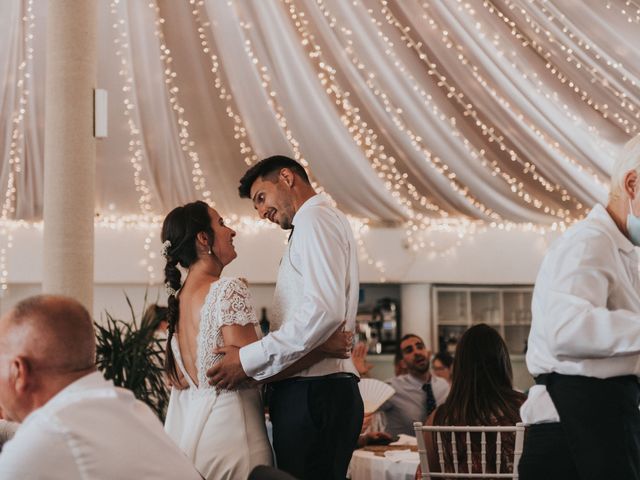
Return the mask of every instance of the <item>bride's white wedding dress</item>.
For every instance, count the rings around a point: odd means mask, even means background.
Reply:
[[[245,281],[238,278],[222,277],[211,285],[200,314],[200,327],[197,339],[197,383],[189,376],[182,361],[177,336],[173,337],[171,346],[178,366],[190,386],[184,390],[172,389],[165,425],[165,430],[190,459],[206,480],[245,479],[256,465],[272,465],[272,452],[267,436],[262,403],[259,392],[256,388],[217,392],[207,381],[206,372],[221,356],[212,353],[215,348],[223,346],[221,327],[227,325],[244,325],[257,322],[254,311],[249,301],[249,292]]]

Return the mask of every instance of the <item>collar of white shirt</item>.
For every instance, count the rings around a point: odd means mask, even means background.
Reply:
[[[27,416],[21,424],[25,425],[37,414],[47,414],[56,410],[59,406],[63,406],[78,399],[82,395],[96,396],[96,392],[100,396],[112,396],[116,395],[112,382],[105,380],[101,372],[96,371],[84,376],[70,384],[55,395],[44,405]]]
[[[434,384],[434,376],[430,374],[428,380],[424,380],[409,373],[402,377],[405,381],[405,382],[413,387],[418,390],[422,390],[423,385],[427,383]]]
[[[625,253],[630,253],[634,250],[634,246],[631,242],[618,228],[616,224],[604,206],[600,204],[596,204],[588,215],[589,219],[599,224],[608,232],[609,232],[617,247]]]
[[[295,225],[295,219],[306,209],[312,206],[321,204],[329,202],[324,195],[319,194],[315,194],[304,202],[298,209],[294,216],[292,220],[292,225]]]

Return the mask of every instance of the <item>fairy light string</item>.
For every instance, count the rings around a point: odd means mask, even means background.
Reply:
[[[350,101],[351,93],[336,81],[336,70],[328,61],[315,37],[309,30],[305,13],[297,8],[292,0],[285,0],[290,18],[301,38],[300,42],[318,71],[317,76],[326,93],[340,110],[340,118],[345,127],[353,137],[355,143],[361,150],[378,176],[383,180],[385,187],[399,203],[406,215],[414,218],[418,205],[445,218],[448,214],[426,196],[419,193],[417,188],[408,181],[408,174],[398,169],[396,159],[392,156],[385,153],[384,146],[377,141],[380,135],[362,119],[359,108]]]
[[[479,120],[477,111],[472,104],[468,102],[464,114],[476,119],[475,125],[479,127],[481,135],[488,137],[489,143],[496,143],[499,147],[500,151],[505,152],[510,160],[520,165],[525,176],[529,175],[549,193],[558,193],[560,202],[571,204],[572,209],[578,211],[577,218],[584,216],[579,211],[584,208],[582,202],[569,193],[566,188],[556,182],[552,183],[541,174],[535,164],[521,158],[515,149],[507,144],[506,138],[495,125],[491,125]],[[425,11],[423,18],[428,26],[439,33],[441,42],[449,49],[455,49],[456,54],[451,56],[469,71],[478,84],[507,111],[513,111],[515,107],[508,102],[480,73],[478,67],[470,61],[465,53],[465,48],[453,38],[446,29]],[[521,112],[517,112],[517,118],[538,137],[543,138],[546,144],[552,146],[555,152],[570,165],[580,171],[586,170],[576,160],[569,157],[561,151],[560,146],[539,129]],[[494,160],[491,165],[495,173],[504,177],[507,183],[521,185],[520,181],[506,174],[498,162]],[[500,48],[501,42],[496,34],[492,42],[501,58],[517,58],[516,52],[506,53]],[[609,184],[591,169],[587,169],[593,181],[605,190]],[[461,7],[472,17],[476,16],[474,10],[470,4],[457,0]],[[485,35],[480,22],[474,20],[474,25],[481,37]],[[509,66],[527,79],[526,75],[521,73],[514,61],[509,61]],[[543,208],[543,202],[538,199],[532,199],[535,208]],[[569,211],[565,210],[559,217],[570,221]],[[524,193],[525,198],[529,201],[532,197]],[[423,60],[429,61],[426,52]],[[391,11],[383,9],[383,14]],[[575,114],[572,119],[577,122]],[[546,98],[551,99],[547,93]],[[514,193],[518,190],[513,188]],[[408,33],[409,28],[405,27]]]
[[[153,192],[149,181],[145,179],[145,162],[144,144],[141,128],[137,122],[138,107],[135,102],[135,81],[132,68],[129,60],[131,45],[128,31],[129,27],[126,12],[121,9],[126,9],[127,4],[120,5],[120,0],[113,0],[110,4],[110,12],[113,18],[113,22],[115,54],[119,61],[118,75],[123,81],[122,91],[123,95],[123,113],[126,119],[130,138],[128,145],[129,159],[133,172],[133,180],[136,191],[139,195],[138,206],[142,214],[142,223],[147,223],[152,220],[154,213],[152,204]],[[149,229],[143,243],[144,258],[139,262],[146,268],[148,284],[152,286],[156,281],[156,277],[153,259],[155,258],[155,249],[151,248],[155,233],[155,229]],[[166,53],[162,44],[160,60],[166,63]],[[155,34],[159,35],[159,24],[162,20],[157,16]],[[173,85],[165,80],[165,83],[170,91]],[[185,129],[180,132],[183,140]],[[154,4],[149,3],[150,8],[154,9]],[[181,142],[183,147],[188,145]],[[165,65],[165,79],[167,74]],[[169,70],[169,76],[173,73]]]
[[[5,194],[0,214],[1,218],[5,220],[15,215],[16,211],[17,190],[16,177],[23,172],[22,159],[25,153],[24,149],[25,135],[25,119],[28,103],[31,97],[30,85],[33,71],[33,46],[35,27],[35,16],[33,6],[33,0],[29,0],[24,7],[24,12],[21,18],[23,36],[21,40],[17,61],[16,84],[17,100],[10,118],[11,132],[9,139],[8,162],[9,166]]]
[[[159,39],[160,59],[163,64],[164,83],[168,99],[175,116],[179,129],[179,141],[182,151],[188,156],[192,163],[191,178],[195,189],[202,199],[210,205],[215,206],[211,192],[207,187],[206,181],[199,156],[195,148],[195,142],[191,140],[188,127],[189,123],[185,118],[185,110],[180,104],[178,94],[180,89],[176,84],[177,73],[173,67],[173,58],[170,50],[167,45],[162,27],[165,23],[165,19],[161,16],[159,7],[156,0],[148,4],[149,8],[154,12],[155,18],[154,22],[155,26],[154,35]]]
[[[25,118],[31,95],[30,85],[32,85],[35,24],[34,1],[30,0],[20,4],[24,11],[21,18],[21,27],[22,36],[19,51],[16,86],[17,100],[10,118],[11,132],[9,139],[7,184],[0,214],[2,225],[0,232],[0,298],[8,290],[8,271],[7,256],[13,245],[12,229],[6,226],[14,223],[8,219],[15,216],[17,199],[17,176],[23,173],[22,160],[25,154]]]
[[[153,207],[151,203],[152,191],[148,181],[143,176],[145,159],[144,154],[144,144],[140,127],[137,122],[137,106],[134,100],[135,83],[131,66],[128,60],[130,45],[127,22],[120,11],[120,0],[111,0],[110,5],[110,12],[113,17],[112,27],[115,37],[113,41],[115,48],[115,54],[118,59],[118,74],[123,82],[122,90],[123,96],[123,112],[128,126],[130,139],[128,143],[129,160],[133,171],[133,178],[136,191],[139,195],[138,206],[141,212],[148,215],[153,213]]]
[[[428,111],[434,112],[441,121],[447,121],[452,134],[459,139],[472,158],[477,159],[481,166],[491,168],[491,174],[505,181],[509,190],[525,203],[563,220],[571,213],[568,209],[558,209],[545,205],[543,201],[524,188],[524,183],[506,172],[495,159],[491,161],[485,154],[485,150],[475,148],[463,134],[458,130],[456,117],[447,118],[431,101],[430,97],[413,77],[409,74],[395,55],[393,45],[389,39],[379,30],[378,37],[383,39],[387,46],[384,53],[394,60],[394,64],[408,78],[412,81],[415,91],[419,92]],[[364,72],[363,76],[372,93],[381,98],[387,111],[398,128],[409,135],[412,144],[428,161],[434,159],[432,166],[441,173],[447,172],[448,176],[456,177],[454,172],[427,148],[422,139],[411,131],[401,119],[403,110],[390,103],[389,97],[379,84],[375,82],[376,75],[368,69],[361,59],[353,51],[353,43],[347,38],[345,51],[352,54],[352,63]],[[535,165],[521,159],[515,150],[506,146],[503,136],[497,134],[495,126],[488,126],[480,120],[475,110],[471,110],[471,106],[465,102],[465,114],[477,119],[475,123],[481,130],[483,136],[488,137],[488,141],[497,143],[502,151],[507,152],[513,161],[521,164],[524,175],[529,174],[549,192],[561,189],[560,198],[562,202],[573,201],[575,209],[582,209],[582,204],[570,196],[566,190],[557,185],[553,185],[537,172]],[[331,28],[349,33],[348,29],[339,26],[339,22],[328,10],[323,1],[318,0],[317,4],[323,13],[329,20]],[[450,91],[455,87],[448,87],[447,96],[452,96],[455,92]],[[460,185],[456,184],[451,186],[456,191],[460,191]],[[446,80],[443,76],[439,76],[438,81]],[[372,23],[379,25],[372,17]]]
[[[418,55],[419,60],[428,66],[427,74],[435,78],[437,86],[441,89],[464,110],[466,116],[473,118],[476,126],[480,127],[483,134],[489,134],[489,141],[497,143],[502,151],[507,152],[512,161],[517,162],[519,157],[516,151],[505,144],[503,135],[498,135],[499,129],[494,125],[490,125],[481,119],[473,102],[466,97],[464,93],[451,84],[444,74],[439,71],[437,66],[424,50],[422,42],[415,39],[410,35],[411,28],[402,24],[390,8],[388,0],[381,0],[381,11],[388,23],[396,28],[400,34],[407,47],[415,51]],[[532,178],[539,182],[549,191],[551,186],[560,190],[560,202],[572,202],[574,209],[578,211],[577,217],[581,218],[584,214],[579,212],[584,206],[580,201],[576,199],[564,188],[557,184],[553,185],[538,173],[536,165],[528,161],[520,160],[524,174],[532,173]],[[546,144],[554,148],[561,158],[568,161],[573,167],[580,171],[586,170],[592,175],[593,181],[603,186],[605,185],[592,171],[583,167],[580,163],[564,154],[557,142],[547,138],[545,134],[530,123],[526,123],[538,137],[545,139]],[[536,208],[563,221],[569,222],[573,221],[571,209],[566,208],[554,208],[544,204],[540,201],[534,201],[530,195],[525,198],[524,192],[518,192],[516,187],[517,195],[523,197],[527,203],[531,203]],[[487,86],[486,81],[480,77],[476,68],[469,68],[475,79],[481,81],[483,87]],[[462,55],[453,55],[457,60],[463,62],[469,67],[471,63]],[[428,21],[431,25],[435,25],[435,21],[429,17]],[[497,92],[491,90],[492,97],[498,96]],[[448,34],[445,41],[450,42]],[[503,106],[508,103],[502,100]],[[497,163],[494,168],[500,169]],[[521,181],[515,185],[521,185]]]
[[[207,30],[212,28],[211,22],[206,18],[202,8],[204,4],[204,0],[189,0],[189,4],[192,6],[191,11],[198,35],[202,51],[209,59],[211,63],[210,70],[213,76],[213,85],[218,94],[218,98],[224,102],[226,116],[233,121],[234,139],[237,141],[240,153],[246,165],[251,165],[257,162],[258,158],[250,141],[245,124],[241,116],[236,111],[232,94],[222,74],[220,61],[214,43],[209,41],[207,34]]]
[[[552,26],[560,30],[563,35],[575,43],[580,49],[565,44],[566,40],[562,41],[560,36],[554,35],[550,28],[544,28],[545,34],[550,45],[556,44],[563,54],[567,64],[574,69],[576,74],[586,70],[592,76],[588,85],[598,85],[599,89],[610,92],[617,98],[620,108],[628,112],[613,112],[611,115],[622,124],[626,134],[634,134],[637,130],[636,120],[640,119],[639,104],[636,100],[638,92],[632,93],[626,89],[638,87],[629,75],[628,69],[621,63],[614,60],[596,44],[590,42],[574,28],[565,15],[550,3],[542,3],[538,0],[533,4]],[[605,76],[604,70],[605,64],[610,74]],[[539,23],[532,19],[530,23],[535,23],[542,28]],[[525,13],[525,18],[532,16]],[[589,62],[597,65],[589,66]],[[598,63],[601,68],[597,68]],[[616,79],[614,74],[618,74]]]
[[[582,102],[607,119],[611,117],[616,121],[614,123],[627,133],[631,133],[637,131],[637,121],[633,123],[617,112],[612,112],[608,104],[599,101],[583,86],[579,85],[575,79],[570,78],[562,67],[553,60],[554,56],[542,43],[528,35],[518,27],[518,23],[505,13],[504,11],[517,12],[524,17],[524,21],[529,25],[536,34],[542,33],[550,43],[558,43],[554,36],[531,16],[525,8],[517,5],[509,0],[505,0],[506,9],[499,9],[492,0],[483,0],[482,5],[491,13],[495,15],[510,27],[512,35],[520,41],[522,45],[535,50],[545,60],[545,68],[559,80],[561,84],[565,85],[580,97]],[[582,64],[571,49],[561,44],[568,64],[579,65],[582,70]],[[633,115],[636,119],[640,119],[640,111],[632,105],[635,111]],[[591,44],[585,44],[585,52],[592,49]],[[594,53],[595,60],[600,60],[600,54]],[[599,81],[599,75],[595,77],[595,81]],[[592,75],[595,75],[595,70],[591,70]]]

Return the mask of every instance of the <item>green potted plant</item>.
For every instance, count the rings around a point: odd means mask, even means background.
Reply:
[[[126,321],[115,318],[105,310],[105,320],[101,323],[95,322],[97,345],[97,366],[106,379],[112,380],[116,386],[131,390],[137,398],[151,407],[162,421],[164,419],[169,397],[169,393],[164,374],[164,358],[165,340],[157,335],[158,329],[164,317],[164,308],[153,305],[146,310],[138,322],[130,299],[125,295],[131,314],[131,321]]]

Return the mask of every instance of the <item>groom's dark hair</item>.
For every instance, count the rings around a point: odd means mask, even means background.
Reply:
[[[240,179],[239,194],[241,198],[250,198],[250,192],[252,184],[259,178],[264,178],[269,176],[274,173],[278,173],[283,168],[288,168],[303,179],[308,185],[310,182],[308,176],[303,166],[293,159],[286,156],[276,155],[264,159],[260,161],[247,170],[243,177]]]

